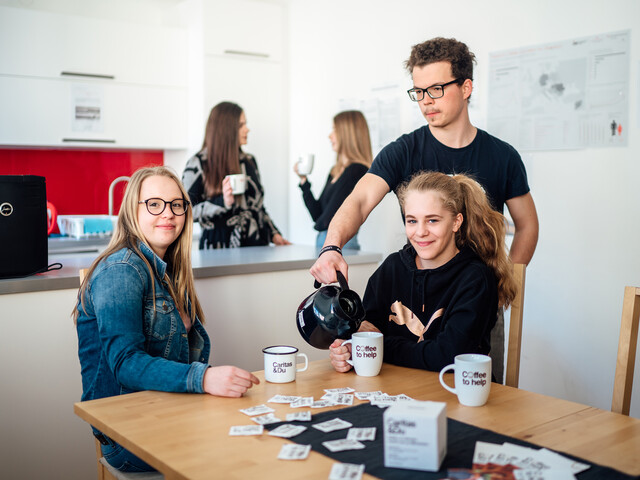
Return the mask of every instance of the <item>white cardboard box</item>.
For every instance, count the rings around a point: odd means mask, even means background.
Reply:
[[[384,467],[429,471],[438,471],[447,451],[447,436],[446,403],[442,402],[418,401],[408,401],[395,404],[387,408],[383,415],[384,445]]]

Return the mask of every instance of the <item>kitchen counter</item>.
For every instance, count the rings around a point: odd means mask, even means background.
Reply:
[[[210,250],[201,251],[194,248],[192,255],[192,262],[195,279],[233,275],[307,269],[311,267],[317,257],[318,250],[314,246],[290,245],[278,247],[273,246]],[[48,264],[58,262],[63,265],[62,269],[23,278],[0,280],[0,294],[11,294],[77,288],[79,284],[79,269],[88,268],[106,243],[97,239],[92,242],[86,241],[86,248],[90,250],[85,253],[50,253]],[[375,263],[382,261],[382,254],[349,250],[344,250],[344,257],[349,265],[357,265]],[[57,239],[56,244],[64,251],[64,239]],[[69,245],[76,251],[81,245],[76,241]]]

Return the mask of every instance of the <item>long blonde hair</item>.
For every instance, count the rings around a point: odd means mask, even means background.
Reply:
[[[372,161],[372,153],[370,136],[367,122],[363,114],[359,111],[355,110],[339,112],[333,119],[335,132],[338,144],[336,162],[332,168],[330,173],[334,180],[339,177],[346,167],[353,163],[360,163],[370,168]],[[346,158],[346,162],[342,161]]]
[[[456,246],[460,249],[464,246],[470,247],[494,272],[498,280],[499,306],[508,307],[516,294],[516,286],[512,263],[508,256],[505,242],[506,220],[504,216],[492,208],[482,187],[473,179],[466,175],[459,174],[451,176],[438,172],[419,172],[397,190],[397,194],[403,213],[407,194],[412,191],[433,191],[440,194],[445,208],[455,216],[462,213],[463,222],[455,235]]]
[[[147,243],[138,221],[139,197],[142,184],[148,177],[161,176],[172,179],[178,186],[184,199],[188,201],[189,197],[187,192],[175,173],[171,170],[163,166],[141,168],[132,175],[125,192],[117,222],[117,227],[105,251],[99,255],[92,264],[83,281],[77,296],[84,310],[87,285],[92,273],[102,260],[123,248],[128,248],[134,251],[145,263],[151,276],[153,294],[155,299],[155,282],[152,267],[140,250],[138,242]],[[169,291],[179,311],[189,312],[192,322],[197,316],[204,324],[204,315],[196,293],[191,262],[191,255],[193,228],[193,217],[192,208],[188,205],[185,215],[185,224],[178,238],[168,247],[164,257],[167,267],[165,278],[169,287]],[[76,307],[72,315],[77,322],[78,311]],[[188,308],[191,304],[190,313]]]

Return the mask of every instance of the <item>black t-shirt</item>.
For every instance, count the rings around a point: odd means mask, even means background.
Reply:
[[[303,200],[315,223],[314,228],[318,231],[324,231],[328,229],[329,224],[336,212],[361,178],[367,173],[368,168],[364,165],[360,163],[353,163],[347,166],[335,183],[332,183],[333,177],[329,174],[324,188],[320,196],[316,201],[311,190],[311,186],[309,180],[300,186],[303,193]]]
[[[428,126],[424,126],[408,134],[402,136],[382,149],[375,159],[369,171],[385,180],[391,190],[396,191],[397,187],[419,171],[437,171],[447,174],[466,174],[472,177],[482,185],[493,207],[499,212],[503,212],[505,202],[510,199],[530,192],[525,168],[520,156],[512,146],[478,128],[476,136],[468,146],[461,148],[451,148],[438,141],[432,134]]]

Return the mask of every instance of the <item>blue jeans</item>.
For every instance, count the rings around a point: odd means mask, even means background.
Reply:
[[[120,471],[125,472],[144,472],[155,471],[157,470],[118,444],[109,439],[109,445],[101,445],[102,454],[109,464]]]
[[[353,238],[346,243],[342,248],[347,249],[360,250],[360,246],[357,239],[357,233]],[[323,247],[327,234],[327,230],[323,231],[319,231],[317,237],[316,242],[316,246],[319,250]]]

